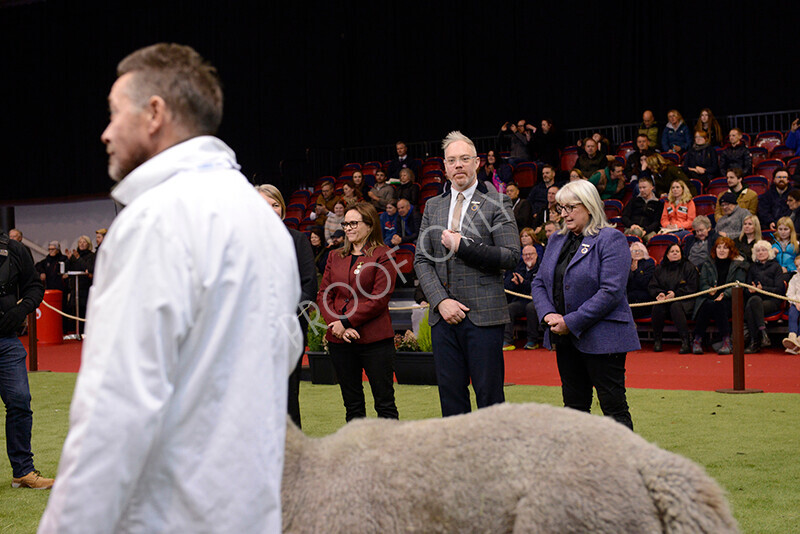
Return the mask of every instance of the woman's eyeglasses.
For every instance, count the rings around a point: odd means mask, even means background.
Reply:
[[[577,206],[581,205],[578,203],[579,204],[563,205],[557,204],[555,207],[555,211],[559,213],[560,214],[571,214]]]

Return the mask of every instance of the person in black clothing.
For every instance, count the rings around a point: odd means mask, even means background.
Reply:
[[[667,249],[661,262],[656,268],[648,286],[649,293],[655,300],[660,301],[695,293],[698,286],[698,272],[695,266],[683,256],[681,248],[678,244],[673,244]],[[668,313],[676,327],[681,340],[679,354],[686,354],[690,352],[690,336],[687,319],[691,315],[694,305],[693,299],[689,299],[665,304],[656,304],[652,310],[652,324],[654,336],[654,352],[662,352],[662,336],[666,317]]]
[[[719,163],[720,173],[724,175],[730,169],[736,167],[741,168],[745,176],[752,174],[753,170],[752,157],[748,148],[742,141],[743,136],[741,130],[737,128],[732,128],[729,134],[730,147],[723,150],[719,155]]]
[[[626,173],[630,181],[636,181],[641,174],[646,168],[645,162],[647,157],[655,153],[654,149],[650,148],[648,138],[646,134],[640,133],[636,139],[636,143],[637,149],[628,155],[626,162]]]
[[[419,235],[419,230],[421,222],[421,215],[408,200],[401,198],[397,203],[397,233],[392,236],[390,246],[400,245],[404,243],[415,244]]]
[[[790,216],[791,211],[786,202],[789,192],[792,188],[789,179],[788,171],[784,169],[776,170],[773,176],[773,183],[767,191],[758,197],[758,217],[763,228],[767,228],[775,231],[777,222],[781,217]]]
[[[786,286],[782,278],[783,270],[775,259],[775,250],[770,243],[764,240],[759,240],[752,247],[752,262],[747,274],[747,284],[774,294],[782,295],[786,294]],[[781,306],[781,300],[758,293],[753,288],[745,292],[746,300],[744,311],[744,318],[751,340],[745,349],[745,353],[754,353],[759,352],[761,348],[769,347],[771,343],[767,333],[764,318],[777,312]]]
[[[85,235],[81,235],[78,239],[77,247],[69,257],[66,266],[67,271],[85,273],[86,275],[69,276],[65,274],[63,277],[69,280],[68,310],[75,312],[76,301],[78,305],[78,316],[85,319],[89,290],[92,283],[95,259],[96,257],[90,238]],[[85,322],[80,321],[79,333],[84,333]]]
[[[624,233],[628,235],[635,235],[647,242],[649,238],[660,230],[661,220],[664,205],[655,194],[655,188],[652,178],[644,176],[639,179],[639,195],[631,199],[625,206],[621,215],[622,222],[625,228]]]
[[[538,348],[538,336],[539,324],[534,303],[531,299],[515,296],[510,296],[508,307],[511,320],[505,325],[503,350],[515,350],[514,341],[514,323],[517,317],[523,316],[527,318],[527,342],[524,348],[530,350]],[[531,295],[531,283],[538,270],[538,255],[536,249],[533,245],[527,245],[522,248],[522,258],[514,270],[506,272],[504,286],[506,290],[526,295]]]
[[[507,185],[506,192],[507,196],[511,199],[513,212],[518,228],[524,228],[532,226],[533,215],[531,207],[528,201],[525,199],[520,198],[520,188],[515,182],[511,182]]]
[[[710,180],[718,176],[720,172],[718,162],[718,157],[715,149],[710,145],[708,132],[701,131],[694,131],[694,144],[685,154],[682,169],[689,179],[697,179],[702,183],[704,188],[708,187]]]
[[[411,169],[415,173],[419,173],[419,164],[408,153],[408,149],[406,144],[403,140],[396,143],[396,148],[397,158],[390,161],[387,170],[387,174],[390,179],[399,178],[401,170],[406,168]]]
[[[58,241],[51,241],[48,246],[48,255],[42,260],[35,265],[35,270],[39,273],[41,281],[45,284],[45,288],[63,291],[65,288],[62,276],[62,263],[65,270],[68,259],[60,250],[60,245]]]
[[[655,269],[655,263],[653,259],[649,257],[647,249],[643,243],[637,241],[630,244],[631,264],[626,290],[629,304],[646,302],[651,300],[648,290],[648,285]],[[631,308],[634,318],[647,317],[651,311],[650,307],[635,306]]]
[[[34,267],[32,259],[22,244],[9,238],[7,234],[0,232],[0,395],[6,407],[5,441],[13,473],[12,488],[51,489],[54,480],[41,477],[34,467],[31,445],[32,416],[30,391],[26,364],[27,352],[15,333],[28,314],[34,311],[43,300],[44,288]]]
[[[528,202],[531,207],[531,211],[534,217],[544,208],[550,203],[548,199],[548,191],[551,186],[556,185],[562,185],[556,183],[556,168],[551,165],[544,165],[541,170],[541,180],[536,183],[531,190],[528,196]]]
[[[399,175],[400,183],[397,187],[397,200],[404,199],[408,200],[411,204],[416,206],[418,203],[420,191],[419,185],[415,181],[415,174],[413,170],[409,168],[406,168],[401,170]]]
[[[287,228],[294,243],[300,278],[301,291],[300,302],[298,307],[300,327],[303,335],[303,347],[307,344],[308,317],[311,311],[306,309],[307,304],[315,302],[318,284],[316,267],[314,261],[314,254],[309,240],[304,233],[291,228]],[[302,359],[298,359],[295,369],[289,376],[288,399],[287,407],[288,413],[295,424],[301,429],[301,419],[299,403],[299,387]],[[278,188],[270,184],[265,184],[255,187],[258,192],[281,219],[285,219],[286,206],[283,197]]]
[[[563,136],[559,130],[554,127],[552,119],[547,118],[541,119],[540,128],[534,128],[534,132],[531,144],[537,161],[540,161],[558,168],[560,164],[560,150],[564,145],[564,141]]]

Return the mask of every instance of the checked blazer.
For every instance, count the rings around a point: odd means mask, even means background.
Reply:
[[[510,321],[503,283],[503,272],[507,269],[514,269],[520,257],[520,239],[510,200],[507,196],[488,189],[483,181],[480,180],[469,204],[464,207],[466,211],[461,227],[462,238],[457,253],[453,254],[441,244],[441,232],[447,228],[451,190],[428,200],[423,216],[414,260],[415,270],[423,291],[430,305],[429,324],[434,326],[441,318],[437,306],[443,299],[452,298],[471,308],[467,315],[472,323],[478,326],[488,326],[506,323]]]

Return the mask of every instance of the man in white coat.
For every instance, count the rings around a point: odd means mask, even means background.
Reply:
[[[110,121],[101,138],[107,147],[110,177],[120,182],[111,195],[125,207],[111,226],[98,256],[88,310],[82,364],[71,407],[70,428],[62,454],[58,476],[38,532],[246,532],[281,532],[280,495],[286,416],[287,378],[300,354],[302,339],[295,314],[300,288],[293,243],[282,223],[239,172],[234,152],[214,136],[222,116],[222,93],[215,69],[188,46],[158,44],[136,51],[121,62],[109,97]]]

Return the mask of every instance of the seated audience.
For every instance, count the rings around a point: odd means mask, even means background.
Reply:
[[[602,200],[612,199],[610,198],[622,199],[624,194],[624,190],[627,183],[627,178],[625,174],[625,168],[623,164],[615,161],[608,166],[597,171],[589,177],[589,181],[597,188]]]
[[[800,302],[788,302],[788,336],[781,341],[787,353],[794,354],[800,354],[800,339],[797,338],[800,331]],[[786,297],[796,301],[800,301],[800,275],[797,270],[789,282]],[[800,267],[800,255],[795,257],[795,264],[796,268]]]
[[[350,181],[355,189],[355,195],[363,200],[369,188],[365,182],[363,174],[361,171],[357,170],[351,175]]]
[[[728,288],[701,295],[695,299],[694,316],[696,323],[692,348],[693,354],[703,354],[702,344],[704,335],[711,319],[713,319],[722,338],[722,343],[717,354],[730,354],[732,350],[730,334],[731,300],[732,289]],[[701,265],[699,280],[699,292],[737,281],[746,282],[747,270],[743,260],[734,259],[739,255],[732,240],[726,237],[718,237],[711,252],[711,259]]]
[[[799,247],[794,224],[789,217],[779,219],[774,237],[774,241],[772,245],[776,252],[776,258],[779,264],[784,268],[784,272],[795,272],[795,266],[794,259],[798,254]]]
[[[799,220],[800,222],[800,189],[794,189],[789,191],[786,201],[787,206],[790,211],[789,219],[796,225]]]
[[[748,215],[752,215],[747,209],[743,208],[738,205],[735,193],[729,192],[725,192],[720,197],[718,202],[721,208],[722,216],[717,219],[716,230],[719,235],[732,238],[736,238],[742,231],[742,224],[744,220]]]
[[[569,182],[571,182],[586,179],[583,174],[579,169],[573,169],[570,171],[569,178]]]
[[[544,239],[542,240],[545,245],[549,239],[552,234],[556,232],[560,229],[560,222],[553,221],[549,221],[543,226]]]
[[[532,213],[534,216],[538,213],[550,203],[548,196],[548,191],[551,186],[556,185],[556,170],[554,166],[546,165],[541,168],[541,178],[532,188],[528,196],[528,203],[530,204]]]
[[[387,169],[387,174],[389,179],[396,179],[400,177],[400,173],[402,169],[410,169],[415,173],[419,173],[419,162],[414,160],[412,156],[409,155],[407,146],[404,141],[398,141],[396,144],[396,149],[397,157],[391,160]]]
[[[681,167],[689,179],[697,179],[702,183],[704,188],[708,187],[710,181],[719,175],[718,157],[715,148],[708,143],[708,133],[701,131],[694,131],[694,144],[686,153]]]
[[[643,243],[637,241],[630,244],[631,264],[627,285],[627,296],[629,304],[647,302],[651,300],[648,288],[651,279],[655,269],[655,262],[649,255],[647,248]],[[651,312],[651,307],[638,307],[631,307],[634,318],[640,318],[649,316]]]
[[[499,154],[496,150],[488,150],[486,157],[486,164],[478,170],[477,177],[480,180],[490,182],[498,192],[502,193],[506,192],[507,185],[512,181],[512,169]]]
[[[702,264],[711,258],[711,252],[718,236],[712,228],[709,218],[703,215],[697,215],[692,224],[693,233],[686,236],[683,241],[683,255],[694,265],[699,269]]]
[[[686,176],[679,168],[659,154],[654,154],[646,158],[646,169],[642,172],[641,176],[651,176],[656,189],[656,195],[662,197],[668,195],[670,184],[676,180],[680,180],[686,183],[692,195],[696,195],[696,192]]]
[[[539,323],[536,312],[535,304],[531,299],[515,296],[510,296],[508,306],[511,321],[505,325],[503,350],[515,350],[514,339],[514,324],[516,319],[523,316],[527,318],[526,324],[527,330],[527,342],[524,348],[530,350],[538,348]],[[530,244],[522,247],[522,258],[514,270],[506,272],[504,286],[506,290],[526,295],[531,295],[531,284],[538,269],[538,254],[536,248]]]
[[[767,191],[758,197],[757,206],[758,216],[763,227],[771,230],[775,230],[775,226],[778,219],[790,215],[791,211],[787,204],[787,200],[791,188],[788,171],[784,169],[779,169],[774,172],[772,184]]]
[[[532,245],[535,246],[539,244],[536,233],[533,229],[529,227],[524,227],[520,232],[520,239],[521,249],[528,245]]]
[[[790,130],[787,135],[785,142],[786,146],[790,148],[795,150],[795,156],[800,156],[800,131],[797,129],[800,128],[800,118],[796,118],[791,124]],[[800,169],[800,166],[797,167]]]
[[[386,204],[386,208],[384,212],[380,214],[379,219],[381,225],[383,239],[386,245],[392,246],[391,245],[392,238],[397,235],[398,224],[397,201],[391,200]]]
[[[394,236],[391,237],[391,246],[408,243],[415,245],[418,237],[421,220],[421,215],[414,208],[408,200],[401,198],[397,203],[397,230]]]
[[[341,224],[343,221],[345,211],[347,207],[345,200],[340,199],[334,204],[332,212],[328,212],[324,227],[325,242],[330,246],[333,240],[333,233],[341,229]]]
[[[677,110],[673,109],[668,112],[668,122],[662,133],[661,140],[661,146],[663,151],[671,151],[677,153],[682,153],[689,149],[692,143],[692,137],[689,128],[685,123],[682,116]]]
[[[400,183],[397,187],[397,199],[407,199],[413,206],[418,204],[420,190],[418,184],[415,183],[415,175],[414,171],[408,168],[400,170]]]
[[[550,220],[560,220],[561,216],[556,208],[557,204],[555,200],[555,196],[559,190],[559,186],[555,185],[551,185],[547,190],[547,204],[538,211],[533,213],[533,224],[537,233],[541,230],[541,226],[546,222]]]
[[[375,172],[375,185],[366,193],[369,200],[376,208],[379,212],[385,210],[387,205],[391,201],[396,200],[396,191],[395,187],[387,183],[387,176],[381,169]]]
[[[656,197],[652,177],[643,177],[638,181],[639,195],[633,198],[625,205],[621,216],[626,235],[635,235],[647,242],[661,227],[661,220],[664,204]]]
[[[534,130],[532,142],[533,154],[536,160],[558,167],[560,163],[560,150],[564,145],[564,139],[562,134],[554,125],[550,118],[541,119],[540,128]]]
[[[43,259],[35,264],[35,268],[45,286],[45,289],[59,290],[64,291],[65,288],[62,269],[66,271],[66,265],[69,258],[60,251],[60,243],[57,241],[51,241],[48,246],[48,255]]]
[[[668,247],[661,262],[656,268],[648,287],[649,293],[656,301],[663,301],[695,293],[698,287],[698,273],[696,267],[684,257],[683,252],[678,244],[673,244]],[[680,354],[686,354],[690,352],[690,336],[687,319],[692,313],[694,306],[693,298],[669,303],[655,305],[652,310],[652,324],[654,336],[654,352],[662,351],[662,338],[665,321],[668,313],[675,326],[681,339]]]
[[[515,165],[519,162],[526,161],[531,161],[529,146],[531,142],[534,126],[527,123],[525,119],[520,119],[515,123],[506,122],[501,126],[498,138],[501,144],[509,149],[510,155],[508,160],[511,165]]]
[[[691,231],[693,222],[696,216],[696,209],[686,182],[679,180],[674,180],[670,185],[670,190],[667,200],[664,204],[661,220],[661,228],[660,233],[673,233],[682,239],[687,234]]]
[[[642,122],[638,129],[638,133],[646,135],[648,139],[649,147],[654,150],[659,146],[661,136],[659,126],[651,110],[647,110],[643,112]]]
[[[326,182],[321,187],[321,193],[317,198],[314,212],[310,216],[311,219],[316,221],[317,225],[324,227],[325,225],[328,214],[333,211],[335,205],[341,198],[333,193],[335,193],[334,185],[330,182]]]
[[[636,181],[646,167],[646,158],[651,155],[655,154],[655,150],[650,147],[647,135],[640,133],[636,139],[636,149],[628,155],[626,163],[626,173],[631,181]]]
[[[359,194],[354,183],[350,180],[346,180],[342,185],[342,191],[341,200],[345,201],[346,207],[350,207],[362,201],[363,199]]]
[[[518,185],[514,182],[511,182],[507,185],[506,192],[512,203],[512,207],[514,215],[518,228],[523,228],[531,226],[533,223],[533,214],[529,202],[525,199],[520,198],[520,190]]]
[[[752,253],[752,247],[754,243],[762,239],[761,228],[758,217],[748,214],[744,219],[742,223],[742,229],[738,237],[734,239],[734,243],[739,251],[741,256],[747,261],[751,261]]]
[[[726,178],[729,189],[728,192],[733,193],[736,197],[736,201],[739,206],[746,209],[751,213],[757,215],[758,211],[758,195],[751,189],[744,187],[742,179],[742,171],[738,168],[731,168],[726,173]],[[718,220],[723,214],[719,199],[726,193],[719,193],[715,212],[715,216]]]
[[[706,134],[706,138],[709,146],[714,147],[721,146],[723,141],[722,130],[721,126],[709,108],[703,108],[695,126],[695,132],[700,131]]]
[[[584,176],[588,177],[607,166],[609,162],[607,158],[599,151],[597,141],[591,138],[588,138],[583,141],[583,146],[584,152],[580,154],[575,164],[575,168],[581,171]]]
[[[742,140],[743,138],[742,131],[736,127],[730,130],[729,137],[730,146],[721,151],[719,155],[719,165],[721,173],[727,173],[728,170],[735,167],[740,168],[745,175],[750,175],[753,170],[751,153]]]
[[[745,292],[744,320],[750,335],[750,342],[745,349],[745,353],[756,353],[772,344],[766,330],[765,316],[769,316],[781,309],[782,300],[758,293],[754,289],[750,289]],[[775,251],[768,241],[760,240],[755,243],[752,248],[752,262],[747,273],[747,284],[756,288],[776,294],[783,295],[785,291],[785,286],[782,275],[784,271],[775,259]]]

